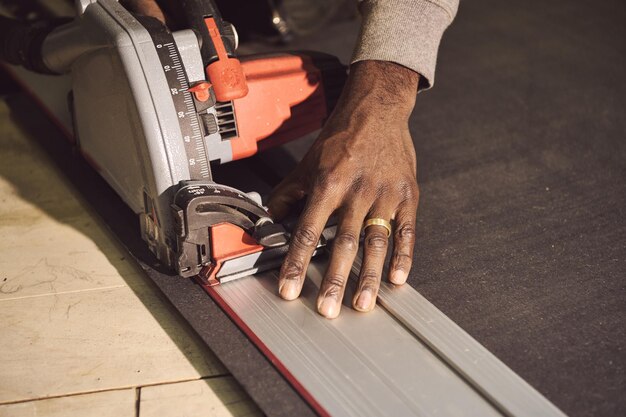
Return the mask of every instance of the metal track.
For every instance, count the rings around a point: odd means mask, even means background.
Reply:
[[[383,282],[379,296],[379,305],[369,314],[357,313],[347,305],[338,319],[330,321],[316,313],[315,302],[325,267],[325,261],[316,260],[312,263],[300,299],[288,303],[276,296],[276,272],[247,277],[224,285],[206,289],[209,293],[275,365],[320,415],[347,416],[501,416],[564,416],[564,414],[413,289],[409,286],[397,287]],[[361,263],[358,259],[353,272],[358,272]],[[349,289],[344,299],[352,300]]]

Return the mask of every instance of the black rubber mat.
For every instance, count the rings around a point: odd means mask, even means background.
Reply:
[[[420,97],[411,125],[420,161],[421,197],[416,264],[409,283],[559,407],[572,416],[626,416],[626,96],[626,3],[622,1],[539,1],[507,2],[482,0],[463,2],[457,20],[444,39],[436,88]]]

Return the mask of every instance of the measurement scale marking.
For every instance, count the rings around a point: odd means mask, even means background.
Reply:
[[[195,106],[189,88],[189,84],[178,51],[174,42],[170,41],[159,43],[165,37],[171,37],[170,33],[162,33],[153,34],[153,40],[170,89],[174,106],[178,119],[189,166],[190,179],[211,179],[211,175],[204,140]]]

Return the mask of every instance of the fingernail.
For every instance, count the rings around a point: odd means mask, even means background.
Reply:
[[[287,300],[293,300],[297,298],[299,294],[297,282],[292,280],[288,280],[282,282],[279,286],[279,293],[281,297]]]
[[[339,310],[337,301],[331,297],[325,297],[322,301],[318,306],[318,312],[327,318],[334,318],[338,316]]]
[[[363,290],[359,295],[356,302],[356,309],[362,311],[368,311],[370,308],[372,301],[372,295],[371,291],[367,290]]]
[[[408,278],[408,274],[403,271],[399,270],[395,270],[390,276],[390,280],[393,284],[400,285],[404,284]]]

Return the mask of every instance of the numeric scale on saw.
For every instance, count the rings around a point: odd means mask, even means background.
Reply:
[[[188,90],[189,86],[178,51],[173,40],[166,43],[156,43],[155,45],[170,87],[173,103],[179,119],[188,121],[188,123],[180,123],[182,137],[185,144],[190,174],[193,179],[204,179],[211,180],[211,174],[203,135],[201,131],[197,113],[193,100],[192,93]],[[155,43],[163,40],[155,39]]]

